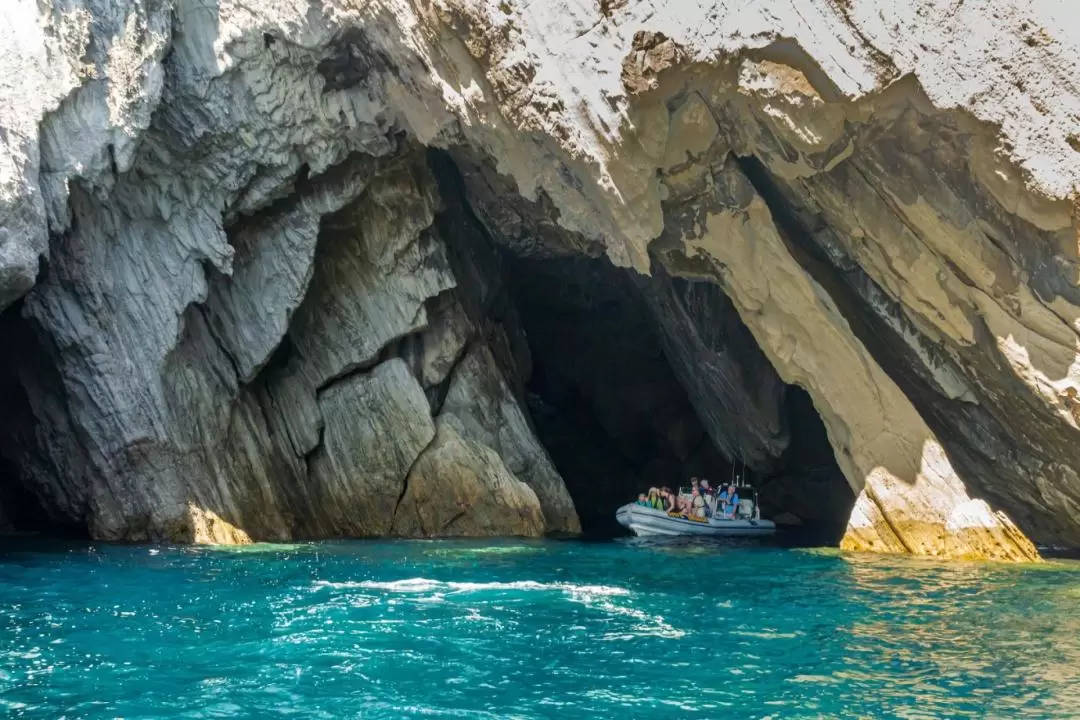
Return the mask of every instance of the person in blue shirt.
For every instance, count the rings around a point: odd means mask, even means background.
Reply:
[[[726,496],[726,500],[723,511],[724,517],[733,518],[738,507],[739,497],[735,487],[733,484],[728,486],[727,491],[721,494]]]

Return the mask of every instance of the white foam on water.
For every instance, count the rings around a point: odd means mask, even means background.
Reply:
[[[787,682],[794,683],[823,684],[821,685],[834,685],[841,684],[840,680],[833,677],[821,675],[811,675],[801,674],[787,679]]]
[[[629,636],[625,633],[609,633],[604,636],[604,640],[625,640],[633,637],[650,636],[669,638],[682,638],[686,633],[670,625],[660,616],[654,616],[642,610],[618,604],[610,599],[612,593],[594,592],[598,588],[606,590],[606,586],[577,586],[567,593],[570,600],[604,612],[610,615],[629,618],[636,621]]]
[[[758,631],[736,629],[729,631],[731,634],[736,635],[761,639],[793,639],[805,634],[799,631],[793,632],[782,632],[766,630]]]
[[[686,633],[670,625],[660,616],[654,616],[642,610],[616,603],[612,598],[630,596],[630,590],[615,586],[580,584],[562,582],[546,583],[530,580],[506,582],[449,582],[417,577],[393,581],[347,581],[341,582],[317,581],[314,585],[315,589],[354,589],[416,595],[418,601],[441,601],[448,595],[484,592],[560,592],[571,601],[616,617],[627,618],[635,622],[630,632],[611,632],[603,637],[607,640],[620,640],[644,636],[675,638],[683,637]],[[469,616],[468,620],[480,620],[482,616],[476,617]]]
[[[459,593],[514,590],[523,591],[559,591],[569,593],[583,593],[599,596],[623,596],[631,594],[629,590],[617,587],[600,585],[579,585],[571,583],[543,583],[535,581],[491,582],[447,582],[421,578],[410,578],[396,581],[350,581],[340,582],[318,581],[313,585],[317,589],[327,588],[338,589],[362,589],[404,593],[423,593],[435,591]]]

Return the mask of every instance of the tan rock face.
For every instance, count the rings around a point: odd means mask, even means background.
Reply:
[[[581,530],[575,509],[561,477],[534,435],[524,412],[510,391],[489,348],[481,346],[471,350],[461,361],[450,383],[442,409],[446,424],[454,428],[461,437],[498,452],[505,463],[505,467],[537,496],[548,528],[553,531],[573,533]]]
[[[898,14],[880,0],[817,4],[794,13],[790,3],[481,3],[473,0],[308,7],[278,0],[161,4],[131,0],[115,3],[20,4],[5,17],[0,97],[0,308],[22,299],[5,317],[5,385],[20,388],[22,401],[5,406],[3,451],[48,516],[90,528],[100,538],[176,537],[209,541],[390,532],[399,500],[409,496],[409,535],[455,527],[432,497],[479,498],[494,487],[510,508],[531,506],[507,473],[534,492],[546,529],[573,530],[578,522],[564,484],[531,431],[519,397],[529,364],[510,312],[499,307],[492,269],[461,249],[486,233],[509,253],[537,257],[604,254],[618,266],[713,284],[725,292],[777,377],[808,391],[857,501],[845,547],[943,556],[1024,559],[1036,555],[1030,541],[1080,545],[1080,450],[1077,415],[1080,281],[1075,189],[1080,177],[1075,79],[1080,38],[1052,4],[999,0],[986,5],[917,0]],[[765,465],[783,444],[763,401],[748,432],[709,431],[726,450]],[[688,377],[686,356],[703,343],[672,336],[684,323],[667,310],[670,348],[703,416],[739,395]],[[461,188],[436,187],[420,146],[453,148]],[[470,529],[504,527],[470,504]],[[534,516],[518,513],[522,533],[535,532]]]
[[[426,446],[434,439],[435,430],[422,389],[401,360],[392,360],[378,366],[368,375],[358,375],[344,380],[325,390],[319,398],[320,409],[327,422],[321,450],[312,456],[310,479],[318,494],[312,503],[320,509],[320,520],[326,518],[328,534],[350,536],[381,536],[389,533],[401,491],[402,481]]]
[[[539,536],[545,532],[544,514],[535,493],[508,470],[498,455],[486,446],[463,439],[454,428],[450,416],[444,415],[440,420],[435,440],[417,460],[408,476],[406,489],[396,512],[390,534],[407,537]]]
[[[710,266],[744,317],[752,318],[748,325],[782,377],[807,389],[819,408],[842,469],[861,492],[845,547],[961,557],[1037,557],[1036,551],[1025,538],[1019,547],[1012,538],[1023,537],[1008,520],[1001,520],[983,503],[971,500],[934,433],[860,343],[829,294],[808,275],[790,251],[767,206],[735,161],[729,159],[717,172],[711,198],[698,197],[689,209],[695,216],[697,236],[689,238],[674,236],[667,260],[672,267],[688,264],[691,258]],[[1002,542],[981,541],[969,547],[954,530],[958,526],[984,528]]]
[[[183,539],[189,542],[213,545],[239,545],[252,543],[250,536],[244,531],[236,527],[219,517],[211,511],[192,505],[189,509],[190,526],[175,530],[174,537],[183,537],[185,532],[190,532],[190,536]]]

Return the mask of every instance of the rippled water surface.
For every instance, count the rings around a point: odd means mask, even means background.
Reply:
[[[527,543],[393,542],[267,546],[236,550],[92,546],[31,550],[29,546],[0,548],[0,715],[19,717],[289,717],[636,718],[691,715],[710,718],[1018,717],[1073,718],[1080,716],[1080,564],[1065,562],[1023,567],[935,563],[810,551],[674,544],[548,542]]]

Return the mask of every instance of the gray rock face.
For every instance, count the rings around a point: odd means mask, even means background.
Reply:
[[[470,351],[456,368],[440,416],[463,439],[493,449],[501,456],[507,470],[532,490],[538,498],[546,526],[554,531],[575,532],[580,530],[577,514],[566,487],[544,449],[535,437],[526,416],[504,379],[491,352],[486,346],[480,345]]]
[[[436,190],[422,165],[427,187],[421,187],[410,172],[399,174],[391,181],[375,181],[362,200],[341,215],[326,220],[326,240],[313,268],[318,280],[296,313],[289,333],[304,361],[305,372],[320,385],[355,368],[370,364],[387,343],[427,326],[424,302],[455,285],[440,241],[425,230],[432,224]]]
[[[1075,37],[1059,30],[1043,5],[994,0],[992,12],[931,0],[907,23],[887,23],[883,0],[815,4],[796,13],[784,4],[669,3],[660,17],[648,2],[601,10],[587,3],[490,3],[450,0],[430,6],[270,0],[61,0],[8,3],[0,29],[0,291],[2,386],[14,393],[0,410],[0,450],[49,519],[88,528],[95,537],[228,541],[390,530],[384,494],[399,497],[418,459],[433,489],[457,474],[472,488],[513,488],[503,469],[535,493],[547,529],[573,529],[576,516],[521,407],[532,361],[497,255],[474,252],[480,223],[505,252],[540,262],[599,256],[643,274],[665,268],[637,291],[711,444],[765,468],[791,440],[780,416],[779,380],[806,388],[857,502],[846,547],[960,557],[1029,558],[1035,551],[1004,512],[1040,541],[1080,543],[1077,431],[1080,427],[1077,274]],[[462,177],[454,192],[433,178],[421,147],[448,148]],[[342,479],[367,472],[365,447],[387,460],[368,479]],[[446,428],[438,453],[416,447],[438,427]],[[450,528],[440,510],[410,528]],[[746,328],[741,333],[714,287],[721,289]],[[382,432],[413,439],[390,452]],[[624,420],[609,406],[599,413],[611,429]],[[355,503],[335,517],[328,496]],[[693,433],[672,431],[674,447]]]
[[[562,481],[538,443],[476,327],[457,299],[456,278],[434,220],[441,201],[428,167],[414,150],[406,149],[393,162],[349,161],[303,183],[296,196],[272,203],[251,218],[238,217],[229,233],[221,271],[196,269],[190,290],[201,296],[163,330],[162,298],[152,294],[164,281],[115,280],[126,303],[118,315],[102,305],[91,315],[86,308],[101,277],[61,288],[63,265],[27,299],[25,312],[40,329],[31,337],[25,321],[13,324],[46,363],[27,355],[12,358],[30,407],[21,419],[38,432],[26,443],[5,444],[5,455],[24,468],[42,505],[64,522],[85,523],[96,537],[124,539],[163,538],[201,542],[234,542],[301,537],[376,536],[389,533],[412,466],[436,433],[427,387],[452,399],[446,405],[471,421],[470,458],[503,457],[499,484],[509,477],[543,499],[544,512],[525,534],[580,527]],[[118,274],[171,262],[169,254],[97,255],[98,247],[87,258]],[[78,318],[117,333],[109,343],[90,331],[66,353],[53,354],[56,340]],[[73,393],[47,374],[54,365],[80,379]],[[483,368],[459,360],[467,341],[489,361]],[[394,532],[427,532],[442,525],[412,524]],[[438,471],[425,459],[426,478]],[[88,217],[98,211],[89,204],[81,207]]]
[[[669,277],[661,267],[653,276],[640,284],[649,307],[654,315],[666,355],[715,446],[730,458],[738,458],[755,470],[769,471],[787,447],[789,435],[781,414],[785,386],[739,319],[734,307],[715,284],[700,282],[687,282]]]
[[[0,310],[31,288],[37,275],[39,257],[49,253],[49,233],[63,233],[71,226],[67,205],[71,181],[77,177],[88,187],[107,193],[116,173],[131,169],[138,136],[149,125],[150,116],[161,95],[164,73],[161,61],[168,47],[172,8],[166,3],[127,0],[111,3],[77,0],[69,3],[38,6],[21,4],[5,9],[0,41],[8,49],[0,63],[0,150]]]

